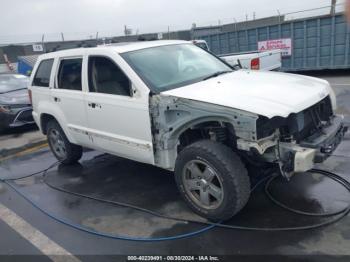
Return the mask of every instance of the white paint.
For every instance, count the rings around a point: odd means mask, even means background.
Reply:
[[[41,44],[33,44],[32,47],[33,47],[33,51],[36,52],[43,52],[44,50],[43,45]]]
[[[335,84],[331,83],[332,86],[350,86],[350,82],[349,84]]]
[[[242,110],[261,115],[271,118],[276,116],[287,117],[292,113],[297,113],[317,103],[330,94],[335,108],[335,96],[333,91],[327,81],[315,78],[298,75],[272,72],[240,70],[231,73],[176,89],[164,92],[161,94],[195,100],[204,102]]]
[[[7,64],[0,64],[0,73],[13,73],[17,72],[18,63],[12,63],[12,65],[14,69],[13,71],[10,70]]]
[[[252,60],[257,59],[259,59],[260,66],[259,70],[266,71],[277,70],[281,68],[282,67],[281,52],[280,50],[272,50],[274,51],[258,52],[243,53],[241,54],[227,55],[219,56],[232,66],[234,66],[238,64],[238,59],[243,69],[251,69],[251,64]]]
[[[259,70],[268,71],[277,70],[282,67],[282,55],[281,57],[282,51],[280,50],[271,50],[273,51],[257,52],[248,52],[232,54],[225,54],[218,56],[232,66],[237,66],[239,63],[243,69],[252,69],[251,65],[253,59],[259,59]],[[209,46],[205,40],[193,40],[192,43],[200,47],[205,49],[210,50]]]
[[[117,52],[118,53],[122,53],[139,50],[149,48],[161,46],[173,45],[180,44],[192,44],[192,42],[179,40],[157,40],[155,41],[148,41],[130,42],[111,44],[101,45],[97,47],[89,49],[94,53],[97,51],[104,51],[108,50],[109,53]],[[72,56],[80,55],[82,52],[77,51],[80,49],[68,49],[70,50],[65,50],[44,54],[39,56],[39,59],[46,59],[55,57]],[[80,50],[90,52],[85,48],[81,48]]]
[[[53,261],[57,262],[66,261],[76,262],[81,261],[74,256],[69,252],[49,238],[37,229],[35,228],[15,213],[0,203],[0,218],[9,226],[38,249],[45,255],[49,257]]]
[[[261,52],[273,50],[282,50],[282,56],[291,56],[292,54],[292,39],[290,38],[282,38],[284,39],[279,39],[263,41],[259,41],[258,44],[258,50]]]
[[[156,46],[182,43],[185,41],[161,41],[156,44],[152,40],[151,44],[145,43],[128,44],[121,46],[110,46],[87,49],[74,49],[51,53],[40,56],[33,71],[34,73],[43,59],[54,59],[50,83],[50,88],[46,88],[34,86],[30,87],[33,99],[33,115],[36,122],[40,127],[40,115],[44,113],[53,115],[57,120],[67,136],[70,142],[137,161],[149,164],[154,164],[153,144],[149,108],[149,89],[145,84],[118,53],[127,50],[132,50],[147,46]],[[119,66],[132,82],[133,97],[89,92],[88,79],[88,59],[89,55],[95,55],[107,57]],[[70,57],[83,58],[82,71],[82,91],[69,90],[54,88],[58,86],[57,76],[59,69],[59,60]],[[88,103],[94,103],[100,106],[95,108],[90,107]],[[30,77],[33,79],[35,73]]]

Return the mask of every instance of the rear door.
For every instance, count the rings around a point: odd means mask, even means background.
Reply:
[[[85,97],[86,93],[83,88],[84,84],[82,74],[83,62],[84,64],[83,56],[78,56],[74,57],[64,57],[57,60],[57,68],[55,80],[55,88],[52,89],[51,98],[54,104],[58,107],[57,113],[61,123],[67,125],[63,128],[69,133],[72,142],[84,146],[90,146],[92,142],[89,137],[86,131],[87,125],[87,120],[85,104]]]
[[[117,54],[111,55],[107,52],[101,50],[93,55],[88,56],[88,87],[89,91],[86,98],[86,109],[88,117],[89,131],[93,139],[94,147],[109,153],[146,163],[154,164],[151,128],[148,103],[149,95],[140,91],[134,82],[133,83],[125,72],[128,71],[118,66],[123,62],[121,57]]]
[[[51,81],[53,75],[52,70],[54,62],[53,58],[49,59],[45,59],[40,61],[38,67],[34,70],[35,74],[32,77],[30,89],[32,94],[33,117],[37,124],[40,125],[39,106],[39,102],[44,101],[50,101],[51,97],[51,89],[53,86],[53,81]]]

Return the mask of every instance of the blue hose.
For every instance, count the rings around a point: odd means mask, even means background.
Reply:
[[[42,208],[34,202],[28,197],[23,193],[17,189],[14,185],[5,180],[0,180],[11,188],[18,194],[31,204],[34,207],[49,217],[58,222],[73,228],[77,230],[97,236],[102,237],[118,240],[134,241],[141,242],[152,242],[167,241],[176,240],[193,237],[213,229],[216,225],[214,224],[193,232],[177,235],[168,237],[150,238],[123,236],[114,235],[100,232],[94,230],[68,221],[62,218],[58,217],[46,210]]]
[[[20,177],[14,178],[0,178],[0,182],[2,182],[7,185],[28,202],[35,208],[54,220],[60,223],[80,231],[91,234],[96,236],[103,237],[116,240],[135,241],[140,242],[150,242],[169,241],[176,240],[193,237],[199,235],[208,231],[218,226],[223,228],[222,221],[217,223],[211,224],[199,230],[188,233],[172,236],[166,237],[150,238],[134,237],[119,235],[114,235],[106,233],[96,231],[92,229],[71,222],[65,219],[59,217],[42,208],[22,192],[15,187],[10,181],[14,181],[33,176],[42,173],[44,173],[54,167],[58,164],[58,162],[51,165],[51,166],[46,169],[32,174]],[[255,185],[251,190],[251,193],[255,191],[263,182],[272,177],[273,176],[269,176],[262,179],[258,182]]]

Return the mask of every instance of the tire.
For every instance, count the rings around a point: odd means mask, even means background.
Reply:
[[[248,202],[250,195],[250,180],[246,169],[240,158],[229,148],[224,145],[208,140],[203,140],[190,145],[182,150],[177,159],[175,167],[175,177],[178,188],[185,201],[194,212],[201,216],[213,221],[224,221],[230,219],[240,211]],[[202,174],[196,177],[200,173]]]
[[[81,146],[70,143],[61,127],[56,120],[51,120],[47,126],[47,137],[50,149],[57,159],[59,161],[63,164],[68,165],[75,164],[81,159],[83,151]],[[53,137],[56,136],[56,139]]]

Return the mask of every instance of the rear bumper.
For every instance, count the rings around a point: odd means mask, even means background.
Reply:
[[[9,128],[18,127],[34,123],[34,120],[32,116],[32,108],[30,107],[25,107],[27,108],[22,108],[14,110],[12,110],[9,112],[1,112],[0,115],[0,128],[2,129]]]

